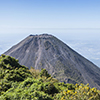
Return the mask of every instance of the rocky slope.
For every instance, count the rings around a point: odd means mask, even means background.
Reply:
[[[61,41],[55,37],[51,35],[45,34],[41,34],[43,35],[31,35],[26,38],[22,41],[16,45],[14,46],[6,52],[3,54],[9,55],[18,59],[20,64],[24,65],[30,68],[31,66],[37,69],[41,70],[41,68],[45,68],[49,73],[50,74],[54,77],[61,81],[67,82],[70,83],[85,83],[83,84],[89,83],[91,87],[98,87],[96,88],[100,89],[100,68],[99,68],[91,62],[83,57]]]

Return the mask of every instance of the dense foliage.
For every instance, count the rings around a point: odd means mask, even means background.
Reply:
[[[100,91],[95,88],[91,88],[90,89],[89,84],[85,85],[81,84],[80,85],[76,84],[77,85],[71,84],[64,84],[62,81],[62,83],[55,79],[51,77],[45,69],[41,69],[41,71],[37,70],[36,70],[33,68],[30,69],[30,71],[27,67],[20,65],[16,59],[9,56],[1,55],[0,58],[0,100],[100,100]]]

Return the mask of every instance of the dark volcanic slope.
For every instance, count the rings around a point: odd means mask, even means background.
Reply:
[[[54,77],[55,77],[61,81],[76,83],[76,82],[81,83],[89,83],[91,87],[95,87],[94,86],[100,89],[100,68],[99,68],[89,61],[77,53],[61,41],[55,37],[51,35],[45,34],[41,34],[43,35],[31,35],[29,36],[18,44],[14,46],[6,52],[4,54],[12,56],[19,60],[20,64],[27,66],[30,68],[31,66],[35,68],[36,69],[46,68],[50,74]]]

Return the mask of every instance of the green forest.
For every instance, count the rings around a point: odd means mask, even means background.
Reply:
[[[100,90],[98,90],[95,88],[90,88],[89,84],[69,84],[67,83],[66,85],[64,82],[60,82],[56,79],[51,76],[46,69],[42,69],[41,67],[41,71],[37,70],[35,70],[32,66],[31,69],[28,69],[28,68],[24,66],[19,64],[18,60],[12,57],[8,56],[2,54],[0,57],[0,100],[100,100]]]

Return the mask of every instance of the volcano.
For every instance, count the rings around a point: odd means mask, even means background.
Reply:
[[[31,35],[26,38],[19,43],[12,47],[7,51],[3,54],[9,55],[18,59],[20,64],[23,65],[27,66],[28,68],[33,67],[36,69],[42,70],[41,69],[41,68],[45,68],[48,72],[50,74],[55,78],[57,78],[59,81],[67,83],[74,83],[72,84],[78,83],[82,83],[86,84],[89,83],[91,87],[98,87],[96,88],[100,89],[100,68],[98,67],[94,64],[82,56],[72,49],[67,45],[57,38],[55,36],[47,34],[43,34],[39,35]]]

